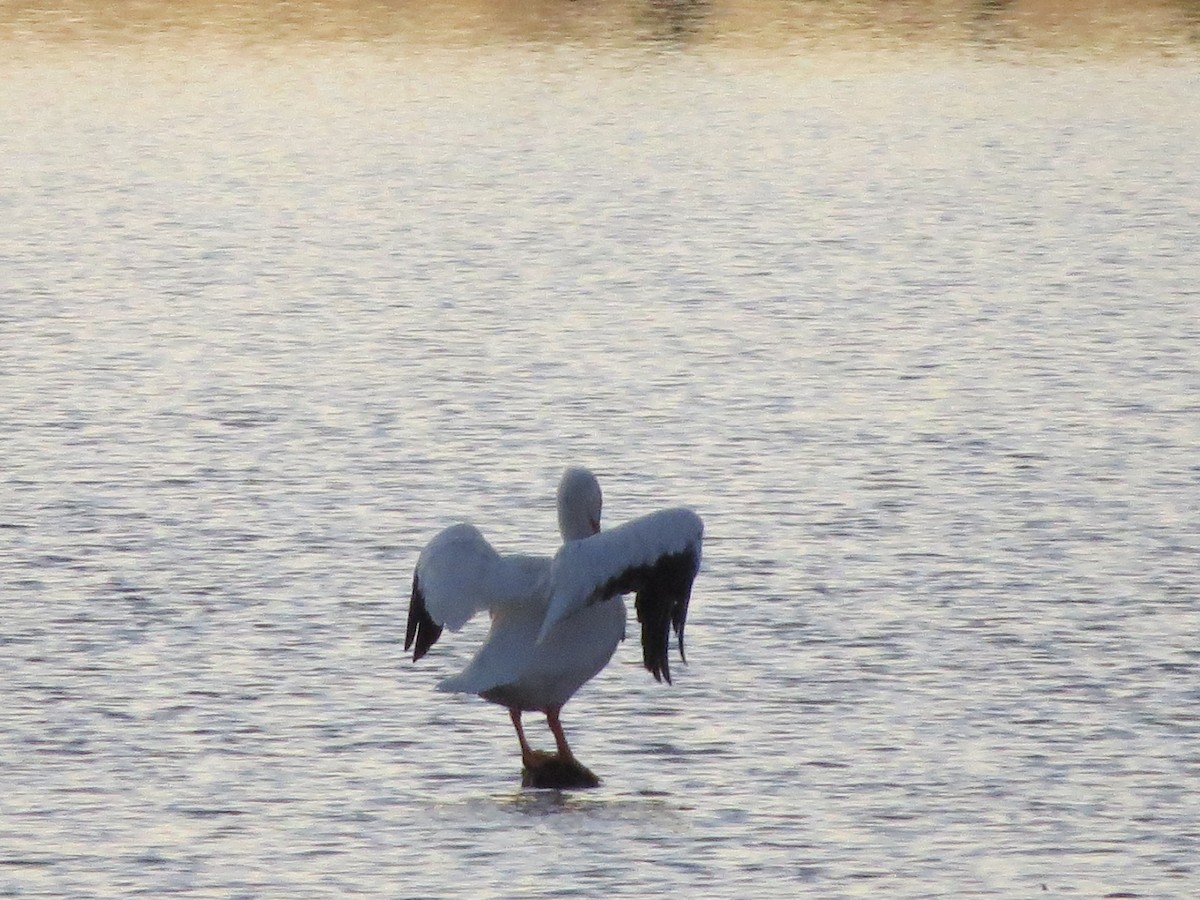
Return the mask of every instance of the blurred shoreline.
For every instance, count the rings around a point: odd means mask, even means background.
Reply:
[[[103,0],[66,0],[50,8],[33,0],[19,0],[0,6],[0,43],[37,45],[85,42],[141,43],[202,36],[233,43],[395,42],[437,47],[520,43],[549,44],[712,46],[770,50],[907,46],[1011,46],[1024,50],[1192,54],[1200,44],[1200,0],[1095,0],[1086,3],[1069,0],[780,0],[442,0],[428,3],[403,0],[327,0],[320,2],[221,0],[110,2]]]

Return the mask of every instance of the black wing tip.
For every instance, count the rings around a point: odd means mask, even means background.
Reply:
[[[664,661],[660,669],[660,670],[652,673],[659,684],[664,682],[669,686],[673,684],[668,664]]]
[[[683,638],[692,584],[699,568],[699,555],[693,546],[682,551],[662,556],[651,566],[639,573],[641,582],[635,604],[643,629],[642,641],[644,666],[659,683],[672,684],[669,660],[671,630],[675,631],[681,660],[687,664]]]
[[[414,572],[412,594],[410,604],[404,649],[406,651],[413,647],[413,662],[419,661],[437,641],[444,627],[437,624],[428,613],[418,577]]]

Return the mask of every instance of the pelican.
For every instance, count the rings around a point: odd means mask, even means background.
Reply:
[[[670,629],[676,633],[680,658],[685,662],[683,636],[692,585],[700,565],[703,523],[697,514],[685,508],[662,509],[601,533],[602,492],[595,476],[583,467],[568,467],[557,487],[557,515],[563,544],[553,557],[497,553],[475,526],[457,523],[438,533],[421,551],[414,572],[405,643],[415,663],[436,643],[445,627],[458,632],[478,611],[487,610],[491,618],[490,632],[465,670],[438,683],[437,690],[473,694],[507,708],[520,745],[525,787],[593,787],[600,781],[574,757],[559,718],[564,703],[606,666],[625,634],[626,612],[623,595],[634,592],[636,613],[642,627],[643,665],[657,681],[671,683],[669,660]],[[556,744],[556,754],[532,750],[522,726],[522,713],[543,713]]]

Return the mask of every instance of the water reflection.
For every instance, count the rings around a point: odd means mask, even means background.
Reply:
[[[534,818],[541,818],[562,815],[578,815],[610,820],[665,820],[677,815],[679,810],[664,794],[648,791],[633,795],[622,795],[603,793],[596,795],[583,795],[577,792],[566,792],[555,790],[524,790],[494,797],[496,808],[502,813],[513,813]]]
[[[1185,24],[1189,40],[1193,42],[1200,42],[1200,0],[1180,0],[1181,13]]]
[[[697,38],[702,32],[707,22],[713,14],[712,5],[708,0],[647,0],[644,18],[647,33],[663,42],[673,44],[685,44]]]
[[[1062,2],[1055,0],[904,0],[897,2],[798,0],[459,0],[390,3],[383,0],[329,0],[323,3],[257,2],[250,0],[198,0],[184,4],[160,0],[128,5],[89,0],[71,0],[51,6],[24,0],[0,8],[0,40],[23,41],[162,40],[201,32],[253,42],[395,42],[442,45],[475,45],[489,43],[580,43],[590,45],[728,46],[801,49],[925,44],[1003,46],[1061,49],[1166,51],[1196,42],[1200,29],[1200,2],[1193,0]]]

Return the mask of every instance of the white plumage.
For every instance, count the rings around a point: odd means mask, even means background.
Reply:
[[[683,634],[692,583],[699,568],[703,530],[701,519],[688,509],[665,509],[600,533],[602,497],[597,480],[588,470],[572,466],[565,471],[557,492],[559,524],[564,543],[554,557],[498,554],[474,526],[460,523],[442,531],[421,551],[414,574],[405,648],[414,647],[413,660],[419,660],[439,638],[444,626],[455,632],[477,613],[486,609],[493,619],[488,636],[465,670],[438,683],[439,690],[472,693],[508,708],[519,739],[527,774],[548,761],[571,767],[595,783],[594,776],[575,761],[559,723],[559,711],[571,696],[607,664],[625,633],[624,593],[635,593],[645,667],[659,680],[671,681],[668,656],[670,630],[675,630],[683,657]],[[522,711],[543,711],[557,743],[556,758],[533,752],[525,738],[520,720]]]
[[[539,637],[543,641],[557,624],[599,599],[648,587],[647,580],[653,573],[661,578],[665,573],[656,572],[666,561],[679,556],[679,565],[690,572],[680,571],[678,581],[688,580],[688,590],[698,564],[704,526],[701,520],[691,509],[675,508],[650,514],[584,540],[566,541],[551,562],[549,607]],[[678,629],[681,649],[683,623],[681,619]]]

